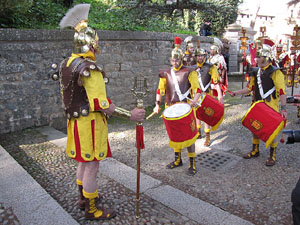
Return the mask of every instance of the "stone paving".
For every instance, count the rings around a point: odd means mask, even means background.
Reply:
[[[113,180],[105,176],[98,177],[99,193],[103,196],[102,206],[106,208],[110,207],[115,208],[118,212],[118,216],[107,222],[93,222],[84,220],[84,212],[79,210],[76,204],[78,195],[75,181],[76,171],[76,165],[75,161],[69,159],[66,155],[63,148],[60,148],[53,144],[47,141],[46,137],[34,129],[29,129],[22,132],[18,132],[8,135],[4,135],[1,139],[1,144],[36,181],[73,217],[80,224],[159,224],[184,224],[189,225],[198,224],[197,222],[190,219],[146,196],[141,195],[140,218],[136,221],[135,214],[135,205],[136,200],[135,193]],[[7,209],[6,214],[12,213]],[[0,214],[3,221],[5,218]]]
[[[211,204],[223,210],[256,224],[264,224],[268,225],[279,224],[288,225],[292,224],[290,194],[299,177],[300,150],[298,144],[290,145],[279,144],[276,166],[269,168],[264,165],[268,152],[264,150],[264,144],[261,144],[261,156],[255,159],[245,160],[241,158],[242,154],[249,151],[251,140],[249,136],[249,131],[240,124],[240,120],[249,107],[250,99],[246,98],[235,97],[226,99],[225,118],[219,129],[212,133],[212,143],[210,147],[203,147],[203,140],[197,140],[196,147],[198,173],[193,177],[189,177],[186,173],[188,163],[186,153],[183,153],[183,166],[174,170],[166,170],[164,166],[173,159],[173,152],[168,146],[168,140],[162,120],[158,118],[154,118],[144,123],[146,149],[142,151],[141,160],[142,172],[163,182]],[[103,197],[103,206],[117,208],[118,216],[114,219],[107,222],[93,222],[84,220],[83,214],[74,203],[77,198],[77,191],[75,181],[76,163],[66,157],[63,148],[48,142],[46,137],[35,129],[29,129],[19,132],[2,135],[0,139],[0,143],[37,182],[80,224],[199,224],[198,220],[194,221],[145,195],[141,195],[141,218],[137,221],[135,217],[135,193],[109,177],[102,174],[98,179],[99,191]],[[134,146],[135,129],[133,124],[119,123],[109,124],[110,132],[109,138],[114,158],[135,169],[136,163],[136,150]],[[296,116],[296,107],[288,105],[289,114],[287,128],[299,129]],[[15,218],[15,225],[20,222],[13,216],[13,212],[1,205],[0,217],[3,221],[9,214],[11,219]],[[219,161],[216,167],[200,164],[202,158],[216,157],[210,161]],[[229,88],[233,90],[238,88],[240,84],[236,83]]]

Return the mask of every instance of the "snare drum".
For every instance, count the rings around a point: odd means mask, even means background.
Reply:
[[[253,134],[266,143],[266,149],[270,145],[283,128],[284,124],[284,119],[279,112],[277,112],[270,107],[265,104],[262,100],[255,102],[244,116],[242,119],[242,125],[249,129]]]
[[[217,129],[222,122],[224,117],[224,105],[219,102],[218,100],[207,94],[205,94],[200,103],[202,105],[196,109],[196,117],[200,120],[211,126],[213,131]]]
[[[196,142],[198,135],[195,116],[193,111],[190,105],[186,103],[177,103],[165,109],[162,115],[166,128],[170,140],[168,145],[172,148],[182,149],[190,146]]]

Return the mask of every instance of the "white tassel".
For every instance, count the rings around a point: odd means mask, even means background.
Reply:
[[[60,22],[59,27],[60,25],[60,29],[64,29],[65,28],[70,27],[74,28],[80,21],[89,19],[88,18],[89,11],[90,7],[90,4],[79,4],[73,7],[74,8],[69,9],[65,16],[64,16]]]

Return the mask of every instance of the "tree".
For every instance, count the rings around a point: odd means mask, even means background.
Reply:
[[[146,20],[150,18],[157,17],[165,17],[170,18],[174,21],[178,20],[190,27],[187,28],[197,31],[199,31],[201,24],[207,19],[211,21],[213,25],[212,32],[218,35],[222,34],[226,26],[236,21],[237,15],[238,6],[243,0],[174,0],[170,1],[162,0],[115,0],[114,3],[116,7],[126,8],[136,14],[137,18],[141,20]]]

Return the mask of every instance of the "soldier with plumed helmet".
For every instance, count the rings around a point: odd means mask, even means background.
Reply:
[[[154,113],[160,113],[160,104],[163,96],[165,96],[165,108],[171,107],[180,103],[187,103],[193,107],[197,106],[197,102],[200,96],[200,89],[197,74],[193,68],[184,66],[183,61],[184,54],[180,47],[182,41],[180,37],[175,37],[175,48],[172,50],[170,62],[173,67],[159,71],[159,83],[156,96],[155,108],[153,110]],[[197,139],[196,122],[194,116],[189,124],[182,127],[180,127],[181,132],[177,134],[178,141],[172,141],[169,133],[168,132],[170,140],[169,143],[170,147],[174,149],[175,156],[175,160],[167,165],[167,169],[173,169],[183,165],[181,157],[181,153],[182,149],[187,148],[188,152],[189,162],[188,175],[195,175],[197,171],[195,163],[195,142]],[[187,138],[182,138],[182,131],[185,129],[192,134]],[[176,125],[177,130],[180,125],[179,121],[173,120]]]
[[[228,85],[227,66],[227,65],[223,56],[223,55],[220,54],[221,49],[223,46],[223,44],[218,38],[214,37],[214,42],[212,46],[211,44],[210,50],[210,54],[207,61],[209,63],[216,65],[218,70],[219,76],[219,83],[221,87],[223,95],[224,95],[226,90],[227,90]],[[214,88],[214,85],[212,85],[212,88]]]
[[[271,43],[269,39],[265,39],[267,40],[262,40],[260,48],[257,50],[257,54],[256,59],[258,67],[252,69],[250,76],[250,80],[247,87],[243,89],[235,91],[228,93],[232,96],[246,94],[253,92],[253,103],[250,109],[254,109],[255,104],[261,102],[265,103],[267,109],[263,111],[261,110],[258,115],[256,113],[257,118],[262,114],[263,115],[269,114],[269,118],[273,115],[278,115],[278,111],[285,120],[287,118],[286,103],[286,98],[284,78],[283,74],[278,67],[272,65],[273,58],[272,53],[272,46],[266,43]],[[280,131],[279,127],[275,130],[270,132],[268,131],[271,135],[270,151],[269,156],[265,164],[267,166],[271,166],[275,165],[277,145],[278,145],[277,136]],[[261,137],[253,134],[252,143],[252,149],[250,152],[243,155],[243,158],[248,159],[254,158],[259,156],[259,145]],[[264,126],[259,119],[251,119],[254,130],[258,131],[262,131],[264,129],[268,130],[268,126]],[[259,126],[254,126],[254,122]],[[279,100],[281,104],[279,109]],[[274,110],[268,110],[270,106],[270,108]],[[275,116],[271,117],[275,119]],[[272,122],[275,123],[275,120]],[[259,121],[259,123],[255,122]]]
[[[211,89],[211,84],[215,84],[215,92],[217,92],[218,99],[221,104],[224,104],[222,91],[220,86],[219,83],[219,76],[218,71],[216,65],[211,64],[206,62],[206,51],[198,46],[196,49],[195,53],[197,64],[197,66],[196,71],[198,76],[201,92],[213,96],[213,89]],[[210,145],[210,127],[208,124],[204,123],[205,125],[204,129],[205,133],[205,139],[204,146],[207,146],[206,147]],[[198,118],[197,121],[197,127],[199,134],[200,138],[201,136],[201,122]]]
[[[184,42],[186,43],[186,47],[185,54],[183,58],[183,65],[186,66],[194,66],[196,65],[196,61],[194,51],[194,45],[192,41],[192,36],[189,36],[185,38]]]
[[[111,153],[108,141],[108,135],[107,116],[117,115],[126,117],[134,121],[143,121],[145,114],[145,110],[136,108],[130,112],[124,109],[115,106],[106,95],[106,83],[108,80],[104,71],[96,64],[95,60],[96,54],[100,53],[99,40],[97,33],[94,29],[88,26],[88,16],[90,8],[90,4],[79,4],[70,9],[63,18],[60,23],[60,28],[63,29],[69,27],[73,28],[75,32],[74,37],[74,46],[72,55],[64,60],[59,64],[53,64],[52,67],[55,71],[51,78],[59,81],[61,96],[63,101],[65,113],[67,117],[67,144],[66,151],[68,156],[78,162],[76,183],[78,184],[79,196],[78,206],[85,211],[85,218],[93,220],[104,220],[113,218],[116,214],[115,210],[111,209],[100,209],[99,205],[100,197],[97,190],[97,184],[96,179],[99,167],[99,162],[107,157],[111,157]]]

